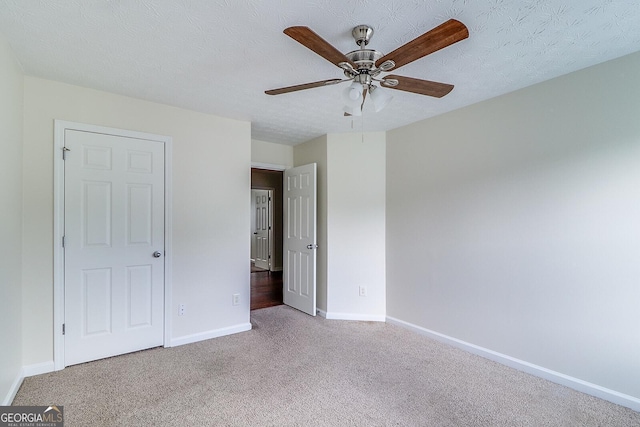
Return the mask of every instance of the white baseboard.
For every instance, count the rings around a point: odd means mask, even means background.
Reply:
[[[24,379],[23,370],[22,368],[14,380],[7,394],[4,398],[1,404],[3,406],[7,406],[11,405]]]
[[[278,272],[283,271],[283,267],[281,266],[277,267],[274,267],[270,268],[270,271],[273,272]],[[251,258],[250,257],[250,262],[255,262],[255,259]]]
[[[377,315],[365,314],[351,313],[329,312],[325,312],[323,316],[327,319],[336,320],[366,321],[385,322],[387,318],[383,315]]]
[[[251,323],[244,323],[229,327],[217,329],[209,331],[184,336],[172,339],[170,347],[183,345],[219,337],[252,330]]]
[[[640,412],[640,399],[626,394],[622,393],[576,378],[503,354],[439,333],[393,317],[386,317],[387,322],[404,328],[488,359],[513,368],[573,389],[631,409]]]
[[[54,371],[54,362],[50,361],[41,363],[23,366],[16,376],[7,394],[0,405],[7,406],[11,405],[17,393],[25,378],[28,377],[42,374],[52,372]]]
[[[49,361],[41,363],[23,366],[23,374],[25,378],[28,377],[42,374],[52,372],[55,370],[54,361]]]

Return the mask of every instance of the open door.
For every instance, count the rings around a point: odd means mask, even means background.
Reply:
[[[317,165],[314,163],[285,170],[284,176],[284,202],[283,217],[284,221],[283,298],[285,304],[311,315],[316,316],[316,215],[316,198],[317,192],[316,185]]]

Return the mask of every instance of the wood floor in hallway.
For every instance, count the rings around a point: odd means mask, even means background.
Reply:
[[[274,306],[283,304],[283,280],[282,271],[276,272],[262,271],[260,272],[252,272],[250,275],[251,298],[250,309],[252,310]]]

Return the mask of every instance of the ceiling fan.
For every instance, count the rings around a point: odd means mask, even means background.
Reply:
[[[351,81],[352,83],[343,93],[345,104],[345,115],[360,115],[368,92],[378,112],[390,102],[391,96],[380,90],[373,82],[378,82],[382,87],[410,92],[439,98],[445,96],[453,89],[454,85],[395,75],[379,76],[384,72],[389,72],[432,53],[465,39],[470,35],[464,23],[451,19],[385,55],[375,50],[366,48],[373,34],[373,29],[366,25],[358,25],[351,32],[359,49],[343,54],[307,26],[295,26],[284,29],[284,33],[303,45],[342,69],[346,79],[331,79],[264,91],[269,95],[276,95]]]

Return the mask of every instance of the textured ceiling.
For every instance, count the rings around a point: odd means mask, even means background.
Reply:
[[[294,145],[326,133],[388,130],[602,62],[640,50],[640,5],[637,0],[231,0],[49,0],[0,0],[0,32],[8,39],[26,74],[251,122],[253,139]],[[342,77],[341,70],[283,34],[284,27],[305,24],[344,53],[356,49],[350,30],[357,24],[371,24],[375,32],[368,47],[387,53],[450,18],[461,20],[469,29],[470,38],[398,69],[395,74],[455,84],[454,91],[440,99],[393,90],[394,100],[379,114],[366,104],[362,118],[349,119],[342,114],[341,92],[347,83],[274,96],[263,94],[268,89]]]

